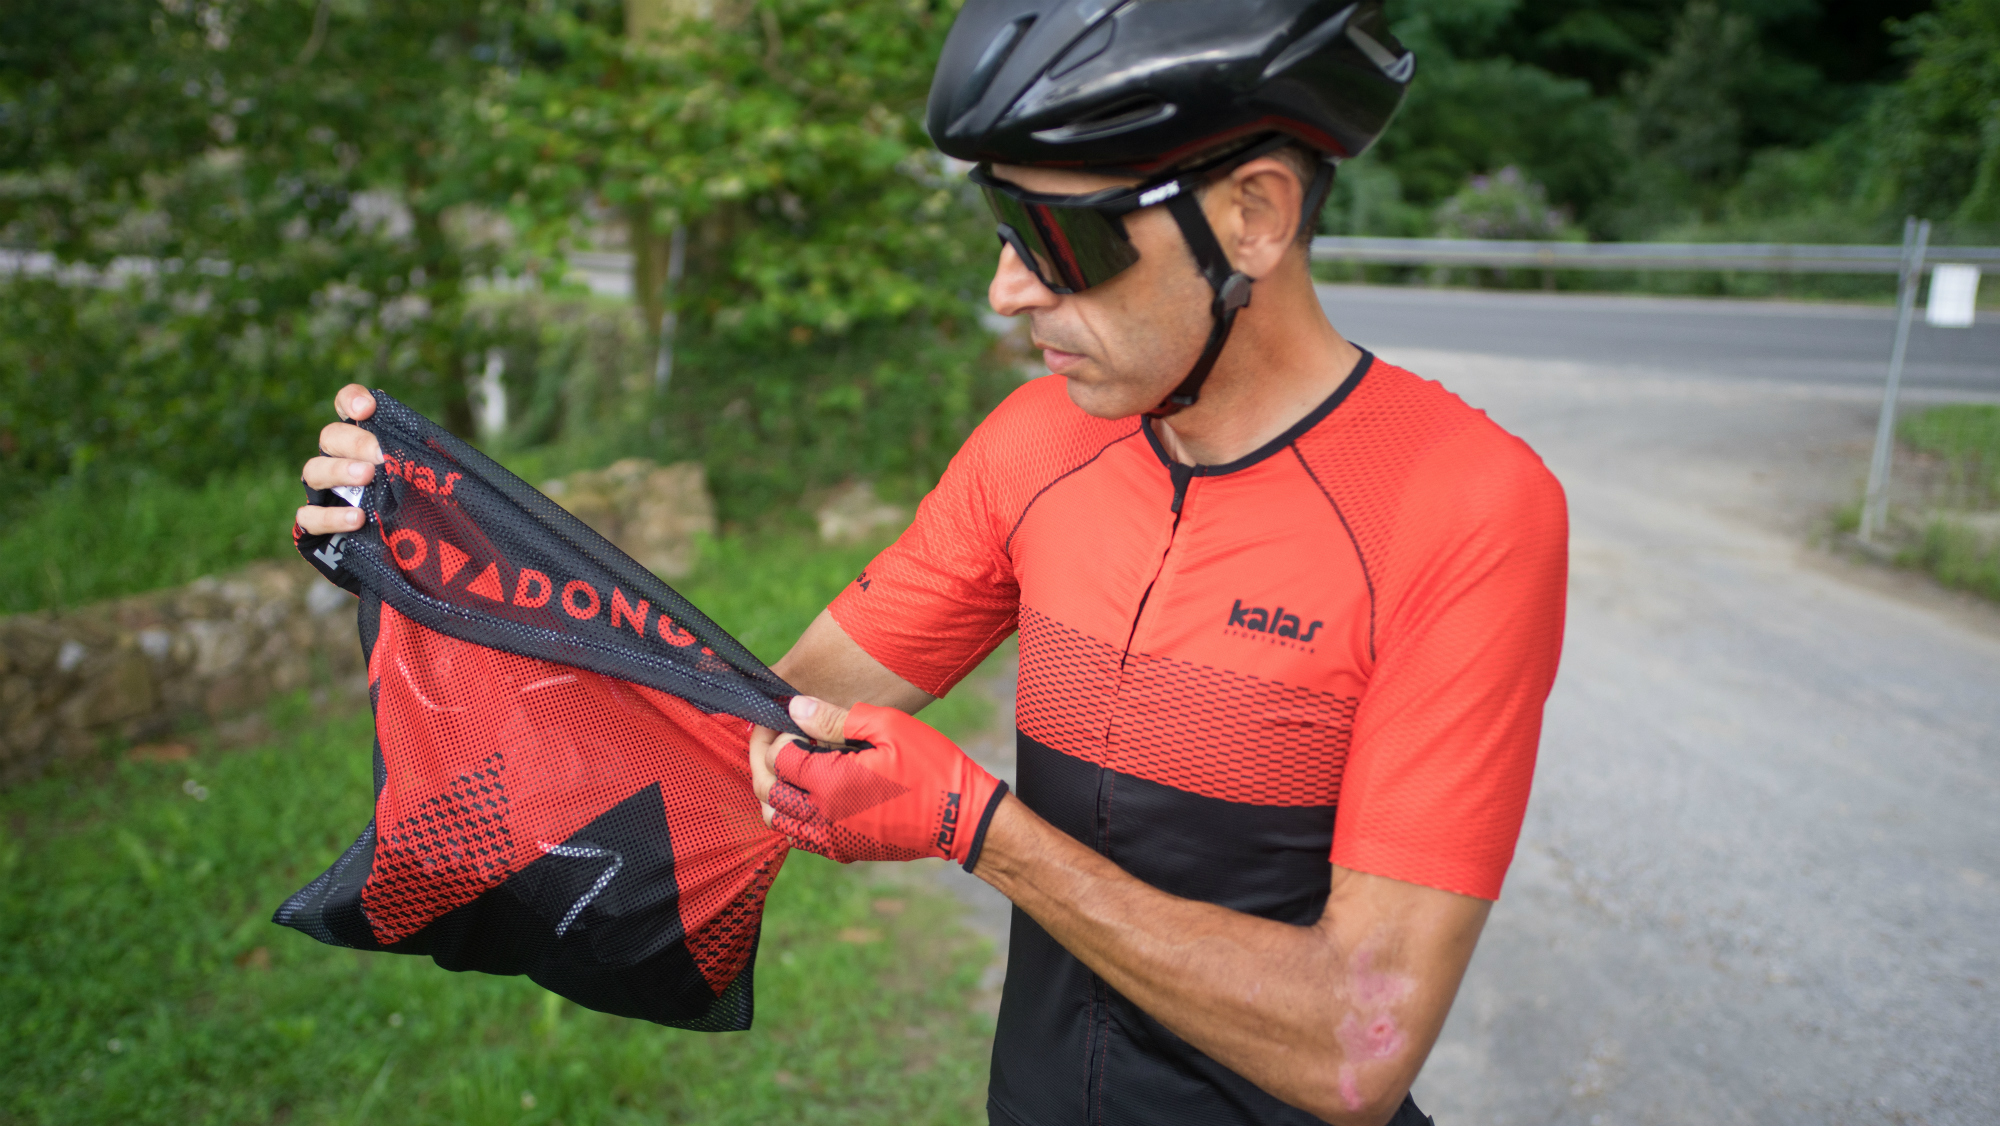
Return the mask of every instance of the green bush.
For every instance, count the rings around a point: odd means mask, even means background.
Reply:
[[[993,339],[968,316],[866,321],[833,335],[802,326],[757,338],[721,331],[686,331],[678,341],[673,379],[664,395],[653,392],[649,340],[630,304],[598,299],[529,297],[476,307],[470,320],[487,325],[507,358],[505,383],[514,420],[492,451],[531,482],[627,456],[704,462],[724,521],[741,524],[796,515],[801,496],[855,478],[873,478],[885,494],[908,502],[926,493],[972,428],[1019,383],[1017,371],[995,352]]]
[[[797,503],[811,492],[854,478],[873,478],[886,496],[910,503],[929,489],[966,435],[1017,383],[1017,374],[994,352],[991,338],[970,320],[867,322],[830,338],[804,328],[761,343],[730,334],[688,333],[674,380],[665,396],[652,392],[651,341],[631,303],[588,297],[494,294],[477,299],[462,322],[469,354],[503,358],[511,424],[483,444],[532,483],[627,456],[704,462],[722,519],[736,525],[806,520]],[[0,449],[12,435],[35,434],[43,444],[29,451],[14,437],[21,460],[48,469],[9,472],[15,494],[0,501],[0,613],[65,606],[171,585],[289,550],[290,513],[302,502],[297,469],[312,452],[342,377],[335,369],[256,383],[226,377],[206,386],[148,378],[153,362],[117,352],[117,336],[146,333],[143,302],[127,294],[49,286],[33,288],[42,308],[75,313],[89,328],[68,333],[69,316],[35,321],[18,305],[0,309],[26,330],[0,341],[0,379],[18,378],[0,402]],[[367,378],[368,371],[347,373],[435,411],[435,390],[417,378]],[[228,395],[240,398],[221,419],[194,407]],[[97,374],[58,379],[54,370],[72,365]],[[94,425],[110,437],[88,440]],[[157,364],[186,364],[170,354]]]
[[[1465,186],[1439,206],[1435,218],[1439,235],[1449,238],[1582,241],[1583,235],[1564,210],[1551,206],[1546,189],[1510,165],[1490,175],[1474,176]]]

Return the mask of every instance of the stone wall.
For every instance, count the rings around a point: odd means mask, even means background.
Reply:
[[[162,738],[194,722],[225,720],[250,713],[271,696],[323,681],[364,696],[355,597],[326,582],[302,559],[291,556],[177,588],[101,603],[70,612],[42,612],[0,618],[0,789],[35,776],[57,762],[90,756],[109,739],[141,743]],[[685,576],[697,562],[697,536],[715,531],[714,507],[699,463],[665,466],[634,458],[601,470],[582,472],[544,485],[544,490],[640,562],[671,579]]]
[[[100,603],[71,612],[40,612],[0,618],[0,787],[35,776],[55,762],[92,755],[105,740],[151,741],[194,721],[227,719],[255,708],[273,694],[311,685],[317,677],[352,688],[362,670],[354,597],[324,581],[302,560],[293,558],[260,563],[226,575],[205,577],[187,586]]]

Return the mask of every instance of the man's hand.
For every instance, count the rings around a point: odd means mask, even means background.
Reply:
[[[375,437],[349,421],[328,424],[320,434],[321,455],[306,462],[301,477],[306,485],[315,489],[365,485],[373,479],[376,466],[384,460]],[[303,506],[296,513],[296,525],[308,534],[325,535],[357,531],[364,524],[364,515],[358,508]],[[367,389],[355,383],[342,388],[335,396],[336,413],[343,420],[363,421],[373,415],[376,404]]]
[[[949,858],[973,869],[990,815],[1004,796],[1006,787],[928,725],[901,711],[860,702],[848,710],[808,696],[794,697],[789,711],[801,728],[822,744],[866,743],[866,749],[816,749],[804,747],[795,737],[756,727],[750,749],[754,785],[768,823],[801,847],[844,863],[860,860],[909,860],[927,856]]]

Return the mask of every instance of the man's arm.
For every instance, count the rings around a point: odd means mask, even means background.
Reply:
[[[1490,907],[1487,901],[1335,867],[1329,900],[1319,923],[1302,928],[1163,893],[1142,882],[1006,795],[996,810],[974,869],[1121,993],[1201,1050],[1276,1097],[1342,1126],[1378,1126],[1395,1114],[1442,1027]],[[752,744],[752,771],[759,799],[770,800],[782,740],[760,728]],[[793,715],[814,738],[829,742],[842,739],[848,722],[844,707],[794,707]],[[850,669],[839,675],[863,677],[866,669]]]
[[[884,666],[850,637],[829,610],[822,610],[790,651],[773,666],[773,672],[807,695],[847,708],[860,701],[915,714],[937,700]]]
[[[1331,894],[1321,919],[1311,927],[1294,926],[1167,894],[1142,882],[1008,797],[994,816],[976,871],[1120,993],[1192,1044],[1274,1096],[1338,1125],[1378,1126],[1394,1115],[1440,1032],[1491,906],[1487,901],[1334,867]]]

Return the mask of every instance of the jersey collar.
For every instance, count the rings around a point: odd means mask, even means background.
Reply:
[[[1349,374],[1328,398],[1278,436],[1244,457],[1219,465],[1184,466],[1174,461],[1165,449],[1154,427],[1142,424],[1141,428],[1162,464],[1171,471],[1194,476],[1221,476],[1249,468],[1283,450],[1322,422],[1359,386],[1376,358],[1364,347],[1359,359]]]

